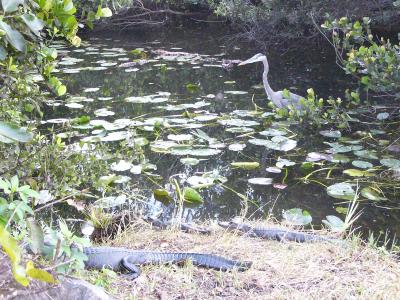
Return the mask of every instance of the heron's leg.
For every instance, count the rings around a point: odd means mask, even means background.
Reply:
[[[139,267],[129,261],[130,256],[126,256],[121,260],[120,265],[122,270],[127,270],[129,278],[134,279],[136,279],[141,273],[141,271]]]

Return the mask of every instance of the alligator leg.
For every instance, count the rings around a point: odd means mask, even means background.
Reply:
[[[130,256],[126,256],[121,260],[120,265],[121,269],[124,270],[128,271],[128,274],[129,278],[134,279],[136,279],[141,273],[141,271],[139,267],[129,261]]]

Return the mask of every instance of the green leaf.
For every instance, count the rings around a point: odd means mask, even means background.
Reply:
[[[346,230],[345,223],[339,218],[335,216],[331,215],[327,216],[326,215],[326,220],[322,220],[322,222],[326,225],[334,232],[343,232]]]
[[[17,10],[19,5],[23,5],[25,2],[25,0],[2,0],[2,7],[4,12],[7,13],[13,12]]]
[[[312,218],[309,212],[305,210],[303,211],[302,209],[298,208],[293,208],[283,212],[283,218],[288,222],[294,225],[306,225],[312,222]]]
[[[353,200],[356,194],[356,193],[353,188],[353,185],[346,183],[342,182],[344,183],[337,183],[327,187],[327,191],[328,195],[338,199],[351,200]]]
[[[35,268],[34,264],[32,261],[28,261],[26,267],[26,274],[30,277],[34,279],[40,280],[46,282],[55,284],[58,283],[50,273],[44,270]]]
[[[25,23],[35,35],[40,36],[40,32],[43,28],[44,26],[44,22],[36,17],[35,15],[26,13],[20,17],[22,18],[22,19]]]
[[[173,197],[171,196],[170,195],[167,190],[163,189],[155,189],[153,192],[154,198],[164,204],[167,205],[172,202],[173,202]]]
[[[374,174],[370,172],[364,170],[354,169],[346,169],[348,170],[344,170],[343,173],[353,177],[367,177],[374,176]]]
[[[107,8],[102,8],[101,11],[101,16],[107,18],[112,16],[112,12],[109,8],[105,7]]]
[[[57,90],[57,95],[60,96],[64,95],[66,93],[66,89],[67,90],[65,85],[60,85],[59,87],[58,85],[56,92]]]
[[[204,201],[200,194],[195,190],[194,189],[189,187],[185,187],[183,191],[183,195],[186,202],[193,204],[202,204]]]
[[[28,132],[24,129],[19,127],[16,125],[7,123],[0,121],[0,136],[2,136],[8,139],[19,142],[28,142],[33,139],[33,134],[29,132]]]
[[[25,52],[26,48],[26,41],[19,31],[12,29],[12,27],[6,23],[2,21],[0,21],[0,29],[6,32],[6,40],[16,49],[22,52]]]
[[[396,159],[388,158],[386,159],[381,159],[380,162],[383,165],[392,169],[396,169],[400,168],[400,160]]]
[[[362,196],[370,200],[375,201],[379,201],[388,200],[384,197],[380,196],[380,193],[376,190],[371,187],[364,187],[361,191],[361,196]]]
[[[365,161],[358,160],[354,160],[353,162],[352,160],[352,165],[359,168],[365,169],[369,169],[373,167],[373,164],[369,162]]]
[[[39,225],[34,219],[30,217],[31,218],[27,218],[27,222],[29,227],[30,233],[30,241],[31,239],[30,247],[33,253],[37,254],[41,254],[44,246],[44,234],[42,229]]]
[[[7,52],[3,46],[0,46],[0,61],[6,59],[7,55]]]
[[[233,167],[249,170],[258,168],[260,164],[257,162],[232,162],[231,165]]]
[[[19,180],[17,175],[15,175],[11,178],[10,183],[11,181],[11,190],[14,192],[16,192],[19,186]]]
[[[346,163],[350,162],[350,158],[347,156],[343,154],[339,153],[334,153],[332,157],[331,162],[338,163]]]
[[[190,92],[192,93],[198,90],[199,89],[199,85],[193,84],[194,83],[190,83],[186,84],[186,89]]]
[[[11,184],[8,180],[4,180],[0,179],[0,189],[3,189],[6,194],[10,193],[11,188]]]
[[[9,257],[12,265],[12,269],[13,275],[16,281],[20,283],[21,285],[26,286],[29,284],[29,278],[27,278],[25,273],[25,269],[21,266],[19,264],[21,260],[21,250],[16,241],[1,224],[0,227],[0,244],[5,252]]]

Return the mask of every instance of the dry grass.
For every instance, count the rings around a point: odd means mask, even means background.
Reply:
[[[143,249],[165,251],[183,251],[211,253],[236,259],[253,261],[253,266],[250,270],[240,273],[234,271],[225,273],[196,267],[189,264],[182,267],[174,266],[144,266],[142,275],[134,281],[119,277],[113,280],[108,289],[117,299],[400,299],[400,263],[392,256],[367,246],[361,246],[359,242],[349,241],[347,246],[324,243],[312,243],[302,244],[290,242],[283,243],[252,238],[228,232],[222,229],[217,229],[209,236],[189,234],[174,230],[156,230],[145,224],[137,224],[120,235],[114,240],[107,243],[107,245],[126,247],[134,249]],[[88,277],[99,276],[94,273],[88,273]]]

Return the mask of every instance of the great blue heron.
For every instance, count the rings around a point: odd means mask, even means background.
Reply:
[[[300,100],[305,98],[298,95],[290,92],[285,96],[283,91],[276,91],[278,92],[273,91],[269,84],[268,79],[269,66],[266,55],[259,53],[249,59],[242,62],[238,64],[238,66],[258,62],[263,62],[264,67],[263,78],[263,84],[267,95],[269,99],[273,102],[276,107],[281,108],[287,107],[290,105],[299,111],[303,111],[304,107]]]

